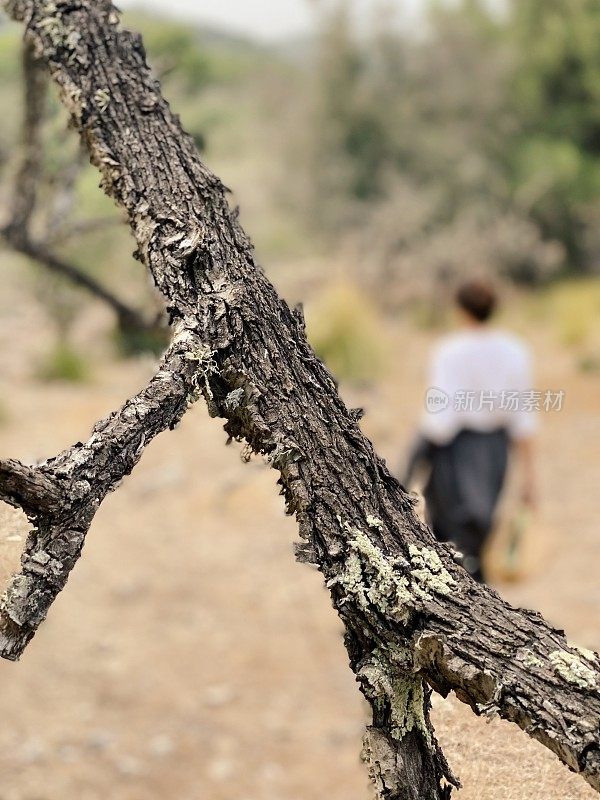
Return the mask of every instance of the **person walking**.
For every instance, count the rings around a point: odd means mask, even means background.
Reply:
[[[515,452],[521,463],[521,500],[525,506],[532,507],[536,504],[536,486],[534,440],[537,424],[535,412],[527,400],[533,393],[531,358],[528,348],[515,336],[491,325],[499,301],[495,291],[486,281],[473,280],[461,285],[456,294],[460,329],[440,340],[432,357],[426,412],[421,419],[419,434],[410,456],[404,482],[408,487],[419,473],[426,473],[424,493],[427,521],[439,542],[453,542],[463,556],[463,565],[477,581],[483,582],[482,551],[493,529],[497,507],[505,481],[511,452]]]

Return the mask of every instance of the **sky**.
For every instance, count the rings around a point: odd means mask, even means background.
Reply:
[[[161,12],[189,18],[234,32],[242,33],[266,40],[271,40],[305,33],[310,30],[312,12],[311,8],[324,0],[216,0],[146,0],[121,0],[117,3],[121,8],[144,7],[155,9]],[[423,0],[387,0],[391,5],[398,8],[400,14],[406,17],[414,16],[423,4]],[[373,5],[374,0],[355,0],[357,7],[363,12]]]

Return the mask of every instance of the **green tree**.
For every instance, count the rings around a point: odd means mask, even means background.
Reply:
[[[560,238],[577,266],[584,266],[592,255],[585,251],[585,226],[600,196],[600,43],[600,3],[592,0],[513,0],[504,35],[513,41],[516,54],[513,103],[520,120],[520,132],[510,159],[515,192],[518,199],[528,206],[546,234]]]

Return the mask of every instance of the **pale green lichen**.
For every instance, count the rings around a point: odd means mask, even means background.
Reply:
[[[108,107],[110,103],[111,99],[110,95],[107,89],[98,89],[94,95],[94,103],[101,114],[105,112]]]
[[[375,529],[382,530],[384,526],[382,520],[374,516],[369,514],[366,518],[367,523],[370,528]]]
[[[245,392],[244,388],[240,387],[240,388],[233,390],[227,394],[224,403],[226,410],[231,413],[239,409],[241,406],[245,396]]]
[[[45,7],[46,16],[39,23],[39,28],[43,30],[49,37],[53,45],[57,48],[62,46],[65,36],[65,31],[64,26],[60,17],[57,13],[57,9],[54,3],[48,3]]]
[[[598,657],[596,653],[592,650],[575,645],[569,645],[576,650],[587,660],[595,664],[597,663]]]
[[[27,600],[31,587],[31,579],[23,574],[17,574],[12,577],[8,585],[4,594],[0,600],[0,610],[13,622],[18,625],[23,625],[27,619]]]
[[[419,601],[431,600],[434,595],[448,595],[456,584],[435,551],[413,545],[409,547],[410,562],[402,558],[392,558],[385,555],[361,530],[339,519],[340,523],[349,536],[349,550],[342,573],[329,582],[328,586],[340,585],[357,600],[363,611],[373,605],[384,612],[393,612],[400,615],[400,620],[407,621],[410,611],[416,607]]]
[[[220,412],[216,405],[209,378],[217,372],[218,368],[214,358],[215,352],[205,345],[199,345],[188,350],[184,356],[186,360],[197,362],[198,366],[194,381],[194,391],[188,395],[188,405],[192,405],[198,400],[202,393],[204,393],[209,413],[213,417],[219,416]]]
[[[78,44],[81,39],[81,33],[75,29],[66,25],[60,11],[54,2],[45,2],[41,5],[45,16],[39,23],[39,27],[49,38],[55,49],[65,49],[71,52],[69,63],[72,63],[75,56],[75,51]]]
[[[347,556],[343,573],[328,583],[328,589],[337,584],[341,585],[347,592],[355,597],[360,607],[364,609],[368,608],[368,602],[366,593],[366,589],[363,578],[363,571],[362,562],[359,556],[356,552],[352,551]]]
[[[214,360],[214,351],[211,350],[209,346],[203,344],[192,348],[185,354],[186,360],[195,361],[204,366],[204,371],[206,371],[207,367],[216,367]]]
[[[544,666],[542,661],[529,649],[525,649],[522,654],[522,660],[524,665],[529,668],[533,668],[537,667],[540,668]]]
[[[596,673],[586,665],[579,656],[564,650],[557,650],[549,655],[549,659],[556,674],[568,682],[583,689],[595,689],[597,685]]]
[[[394,609],[402,610],[411,603],[408,579],[397,571],[398,562],[388,558],[377,548],[363,532],[345,523],[344,528],[351,534],[350,549],[345,563],[343,573],[328,583],[329,587],[338,584],[342,585],[349,594],[353,595],[362,609],[367,610],[370,605],[376,605],[384,611]],[[406,611],[402,616],[408,616]]]
[[[385,646],[379,646],[378,651],[384,655],[386,661],[396,669],[400,668],[404,670],[412,669],[414,661],[414,654],[412,648],[395,640],[390,642],[386,642]]]
[[[418,676],[407,673],[397,676],[382,652],[379,648],[362,667],[358,673],[364,692],[377,706],[389,706],[390,718],[392,723],[391,734],[396,740],[401,740],[413,730],[419,730],[427,741],[431,740],[425,717],[425,700],[422,680]]]
[[[420,548],[411,544],[409,548],[410,561],[414,567],[411,571],[413,591],[422,599],[431,599],[434,594],[445,596],[449,595],[456,584],[449,572],[445,569],[437,552],[429,548]]]

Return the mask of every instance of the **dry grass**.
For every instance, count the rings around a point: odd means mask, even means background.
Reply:
[[[354,383],[365,383],[381,377],[386,360],[385,340],[381,336],[381,328],[377,310],[364,292],[351,282],[339,280],[328,285],[314,302],[308,305],[306,311],[308,336],[317,355],[325,361],[338,379]]]

